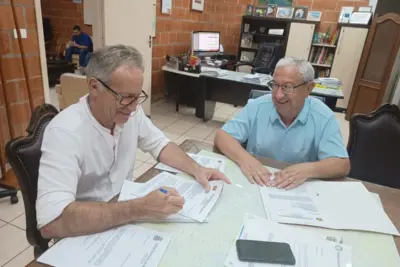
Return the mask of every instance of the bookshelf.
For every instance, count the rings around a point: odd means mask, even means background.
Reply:
[[[314,35],[313,43],[311,44],[311,48],[308,60],[315,69],[315,78],[322,77],[330,77],[335,55],[336,53],[337,43],[339,36],[340,29],[337,29],[331,36],[327,37],[322,36],[321,33],[316,32]]]
[[[242,20],[240,36],[238,48],[238,53],[237,58],[242,62],[252,63],[257,53],[260,46],[265,43],[278,43],[283,45],[284,53],[285,55],[292,22],[293,23],[299,23],[311,25],[319,24],[319,22],[303,20],[271,17],[242,16]]]

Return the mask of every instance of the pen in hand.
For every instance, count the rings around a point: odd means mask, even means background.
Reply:
[[[166,194],[169,192],[165,189],[161,188],[159,189],[162,193]]]

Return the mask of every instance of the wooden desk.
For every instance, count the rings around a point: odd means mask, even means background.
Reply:
[[[379,194],[384,208],[386,212],[397,228],[400,229],[400,205],[398,205],[400,198],[400,190],[390,188],[365,182],[363,183],[368,189],[371,192]],[[185,152],[196,153],[200,152],[202,150],[213,151],[213,146],[209,144],[203,142],[192,140],[187,140],[180,145]],[[149,170],[136,180],[136,182],[145,182],[151,179],[156,175],[160,173],[160,171],[153,168]],[[281,169],[289,165],[284,163],[269,159],[263,158],[258,158],[265,165]],[[26,267],[46,267],[46,265],[39,263],[34,260]],[[395,236],[395,240],[398,252],[400,253],[400,238]],[[350,179],[341,179],[341,181],[346,180],[351,181],[354,179]]]
[[[215,77],[207,75],[182,71],[170,67],[166,65],[161,68],[164,72],[165,88],[165,92],[170,95],[175,95],[176,99],[176,111],[178,112],[179,108],[179,104],[186,104],[196,108],[196,116],[206,121],[212,118],[215,110],[216,101],[237,106],[246,106],[249,97],[250,91],[254,89],[265,91],[271,91],[267,85],[268,80],[258,83],[243,80],[244,76],[249,74],[234,71],[226,70],[225,75]],[[342,90],[338,90],[314,88],[310,94],[324,99],[325,104],[333,110],[335,110],[337,100],[344,98]]]

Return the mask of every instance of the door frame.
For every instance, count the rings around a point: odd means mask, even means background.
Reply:
[[[46,56],[46,52],[44,40],[43,20],[41,6],[41,1],[39,0],[34,0],[34,7],[35,11],[37,28],[40,57],[40,62],[42,75],[42,79],[44,98],[45,103],[53,104],[51,102],[49,83],[47,65]]]

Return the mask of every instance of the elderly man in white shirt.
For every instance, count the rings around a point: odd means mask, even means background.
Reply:
[[[89,94],[73,105],[64,110],[54,118],[46,128],[43,141],[39,172],[37,204],[36,202],[38,227],[45,238],[59,238],[89,234],[99,232],[140,219],[158,219],[167,217],[181,210],[185,200],[172,188],[165,188],[168,192],[157,190],[144,197],[129,201],[109,203],[112,198],[120,192],[123,182],[132,178],[137,148],[149,153],[155,158],[166,164],[190,174],[209,191],[209,179],[219,179],[231,183],[222,173],[214,169],[203,168],[190,158],[175,144],[169,141],[166,137],[145,115],[140,105],[147,99],[147,95],[142,91],[144,71],[141,54],[134,48],[122,45],[116,45],[103,48],[94,52],[86,69]]]

